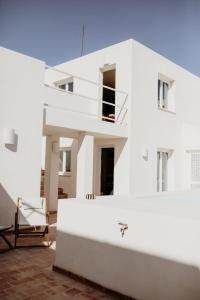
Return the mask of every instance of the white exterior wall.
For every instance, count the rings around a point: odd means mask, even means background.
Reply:
[[[126,144],[123,139],[119,142],[126,145],[119,157],[118,167],[115,168],[115,192],[121,194],[127,193],[140,194],[156,193],[157,183],[157,148],[174,150],[169,162],[168,190],[178,190],[186,188],[187,175],[185,151],[186,149],[184,145],[188,144],[185,132],[183,127],[192,124],[193,127],[198,126],[193,130],[198,131],[199,118],[198,114],[199,108],[198,98],[200,97],[200,79],[173,63],[137,42],[132,40],[127,41],[96,52],[57,66],[57,68],[83,77],[101,83],[101,69],[105,64],[116,65],[116,88],[124,91],[128,93],[128,121],[129,125],[128,136],[128,141]],[[157,90],[158,73],[174,81],[173,94],[175,105],[175,114],[158,110]],[[142,158],[142,153],[143,149],[148,149],[148,159],[147,161]],[[80,85],[82,92],[88,93],[88,89]],[[80,83],[75,81],[75,90],[79,88]],[[196,135],[191,142],[196,144]],[[96,97],[94,91],[90,96]],[[97,184],[95,189],[98,190],[98,181]],[[101,144],[100,139],[96,143]],[[110,144],[107,140],[106,144]]]
[[[185,150],[189,147],[188,142],[192,145],[199,144],[197,134],[200,119],[199,118],[200,104],[199,100],[200,96],[200,79],[182,68],[133,40],[133,62],[132,67],[133,71],[132,84],[132,107],[130,107],[131,123],[130,133],[131,145],[131,173],[130,177],[131,185],[131,193],[138,194],[147,194],[156,192],[157,160],[156,152],[158,148],[170,149],[174,150],[171,163],[174,180],[172,180],[170,190],[180,190],[186,188],[185,183],[187,175],[186,172]],[[176,114],[158,110],[157,83],[159,73],[173,80],[174,80],[174,90],[175,108]],[[184,127],[188,124],[193,124],[192,128],[195,133],[192,138],[191,132],[192,130],[190,127],[190,136],[186,136]],[[142,149],[148,148],[149,156],[146,162],[142,157]]]
[[[13,224],[15,207],[17,197],[22,196],[40,196],[40,175],[42,148],[42,137],[43,115],[42,105],[44,73],[44,63],[40,61],[0,47],[0,132],[4,128],[11,128],[15,130],[17,136],[17,140],[15,146],[6,146],[1,143],[0,152],[0,217],[1,223]]]
[[[199,240],[200,228],[200,214],[199,191],[193,193],[171,193],[146,197],[102,197],[92,201],[81,199],[64,200],[59,203],[58,214],[56,254],[54,265],[58,267],[93,281],[101,285],[136,299],[147,300],[200,300],[199,272],[200,262],[199,258],[200,244]],[[129,225],[122,238],[119,221]]]
[[[57,69],[79,76],[102,85],[102,74],[101,69],[107,64],[116,66],[116,89],[126,92],[128,94],[127,105],[130,113],[132,93],[132,40],[126,41],[87,55],[60,65],[56,66]],[[92,131],[101,132],[106,136],[95,138],[95,143],[98,147],[106,145],[113,145],[113,137],[119,138],[119,139],[115,139],[115,149],[116,154],[114,176],[115,177],[114,190],[114,194],[128,194],[130,191],[130,178],[129,174],[130,170],[130,146],[129,141],[125,138],[120,140],[120,137],[125,137],[130,136],[130,132],[118,129],[116,125],[106,122],[92,125],[88,123],[88,128],[86,119],[84,122],[84,130],[89,132]],[[102,89],[75,78],[74,83],[74,93],[81,94],[98,99],[96,108],[92,100],[89,106],[89,100],[75,98],[75,102],[80,100],[81,104],[77,105],[77,109],[84,111],[89,108],[89,112],[101,112],[101,95]],[[95,154],[94,161],[94,178],[93,182],[95,194],[99,195],[100,173],[100,167],[97,160],[101,158],[99,155]],[[54,82],[65,78],[65,76],[48,70],[46,73],[46,82],[51,85]],[[116,95],[116,104],[121,105],[125,99],[124,95],[117,92]],[[70,121],[72,117],[74,121],[74,116],[69,114],[64,116],[60,115],[59,122],[61,122],[61,119]],[[63,94],[62,97],[61,101],[57,101],[56,105],[67,105]],[[128,113],[127,122],[129,123],[131,118]],[[51,100],[50,104],[55,104],[55,100]],[[124,179],[125,177],[126,179],[124,183],[120,184]],[[78,130],[78,122],[75,125]],[[107,133],[111,138],[106,137]],[[97,165],[97,175],[95,172]],[[62,122],[62,126],[64,126],[64,122]],[[97,152],[95,145],[95,153]],[[117,129],[112,128],[110,127],[116,127]],[[81,115],[79,122],[81,122]],[[74,109],[71,105],[70,108]],[[47,88],[49,93],[49,88]]]
[[[101,88],[76,78],[74,84],[74,92],[98,99],[90,103],[86,98],[54,90],[49,87],[42,87],[45,80],[50,84],[54,81],[66,77],[59,74],[53,76],[48,70],[44,79],[44,63],[35,59],[1,48],[1,82],[1,92],[0,130],[4,127],[15,129],[18,136],[17,150],[1,146],[0,159],[0,167],[1,191],[2,199],[11,199],[2,202],[2,206],[6,207],[8,202],[13,203],[18,196],[39,195],[40,183],[41,151],[43,116],[43,103],[59,106],[65,110],[56,111],[49,109],[46,115],[46,124],[56,128],[59,137],[66,129],[78,135],[82,131],[95,137],[94,144],[94,168],[93,189],[98,194],[99,186],[98,149],[105,145],[113,145],[113,139],[115,149],[114,194],[147,194],[156,192],[156,153],[158,148],[174,150],[170,163],[170,190],[177,190],[189,187],[186,160],[186,149],[200,149],[198,136],[200,124],[199,115],[200,79],[149,49],[133,40],[129,40],[57,66],[57,68],[101,84],[102,80],[101,69],[107,64],[116,66],[116,88],[128,93],[128,132],[125,127],[119,128],[116,124],[100,121],[95,123],[93,119],[68,112],[67,109],[80,109],[84,112],[100,113],[101,101]],[[157,107],[157,82],[159,73],[174,80],[174,91],[176,114],[160,111]],[[74,196],[76,173],[69,182],[70,196]],[[148,149],[148,161],[142,158],[142,149]],[[121,105],[121,99],[117,94],[116,102]],[[10,179],[17,178],[17,183]]]

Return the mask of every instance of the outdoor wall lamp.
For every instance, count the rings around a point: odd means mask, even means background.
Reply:
[[[142,157],[144,160],[148,160],[148,150],[145,146],[142,150],[142,154],[141,152],[142,156]]]
[[[9,145],[15,145],[15,131],[14,129],[4,128],[3,127],[2,134],[2,144]]]

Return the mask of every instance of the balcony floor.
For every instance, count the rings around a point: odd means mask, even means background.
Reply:
[[[50,248],[19,248],[5,252],[0,254],[0,299],[5,300],[18,300],[22,299],[27,300],[43,300],[47,299],[52,300],[57,300],[72,299],[76,300],[123,299],[127,299],[127,298],[110,291],[104,289],[95,284],[85,281],[84,282],[72,276],[52,271],[52,267],[54,259],[55,249],[56,215],[51,215],[51,231],[50,229],[52,240],[54,241]],[[4,242],[0,238],[0,251],[5,247]],[[13,235],[7,235],[8,238],[12,243],[13,239]],[[33,237],[30,242],[26,237],[26,243],[33,242]]]

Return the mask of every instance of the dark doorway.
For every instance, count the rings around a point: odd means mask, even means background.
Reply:
[[[112,105],[108,105],[110,104],[103,103],[102,110],[103,120],[111,122],[113,121],[111,120],[115,118],[115,107]],[[115,69],[111,69],[113,70],[104,71],[103,74],[103,85],[107,86],[111,88],[115,89]],[[115,104],[115,91],[107,88],[103,87],[103,101],[113,104]]]
[[[101,195],[113,195],[113,191],[114,173],[114,148],[102,148],[101,151]]]

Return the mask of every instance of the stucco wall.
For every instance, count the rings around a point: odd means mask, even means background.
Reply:
[[[140,198],[128,197],[104,197],[94,200],[77,199],[63,200],[59,205],[57,231],[57,240],[55,266],[82,276],[101,285],[137,299],[148,300],[191,300],[199,300],[200,296],[199,277],[199,249],[200,245],[198,237],[200,233],[200,212],[199,191],[195,193],[178,193]],[[119,221],[128,225],[123,238],[120,230]]]
[[[13,223],[15,204],[17,197],[22,196],[40,196],[40,173],[42,149],[42,137],[43,115],[42,105],[43,95],[44,63],[40,61],[0,47],[0,103],[1,107],[0,112],[0,132],[4,127],[14,129],[16,133],[16,142],[14,146],[1,145],[0,154],[0,217],[1,223]]]
[[[98,82],[102,84],[101,69],[105,64],[116,65],[116,88],[124,91],[128,93],[128,121],[129,127],[127,144],[121,140],[121,152],[119,142],[118,147],[120,160],[116,169],[116,183],[117,193],[121,193],[146,194],[156,192],[157,184],[157,148],[174,150],[169,162],[169,171],[168,190],[179,190],[185,188],[188,175],[187,173],[185,151],[186,153],[188,143],[196,144],[196,133],[192,134],[191,131],[198,132],[199,120],[198,114],[200,107],[198,100],[200,96],[200,82],[199,78],[141,44],[133,40],[129,40],[57,66],[57,68],[83,77]],[[175,114],[169,112],[158,110],[157,89],[157,81],[160,74],[174,81],[173,88],[173,93],[175,108]],[[187,134],[183,132],[187,126],[192,126],[190,130],[190,137],[187,143]],[[143,149],[148,149],[148,160],[142,159],[142,153]],[[89,89],[93,96],[97,96],[96,92]],[[75,82],[76,89],[79,89],[79,82]],[[49,80],[53,80],[53,76]],[[123,181],[123,185],[119,184]]]
[[[182,189],[186,187],[187,175],[185,164],[185,151],[193,145],[200,148],[197,142],[200,123],[199,118],[200,79],[142,45],[132,40],[124,42],[90,54],[57,66],[57,68],[102,84],[101,68],[109,64],[116,66],[116,88],[128,93],[128,140],[119,138],[122,136],[127,137],[127,132],[113,129],[114,124],[103,122],[96,123],[93,127],[91,122],[84,121],[85,127],[81,129],[84,131],[95,130],[95,143],[99,145],[106,136],[101,136],[101,132],[108,134],[106,144],[113,143],[112,131],[117,139],[115,143],[117,156],[115,168],[115,194],[148,194],[156,191],[156,152],[158,148],[173,149],[171,189]],[[1,55],[0,62],[1,66],[0,79],[1,106],[0,117],[0,128],[6,127],[15,129],[18,139],[17,148],[1,146],[0,164],[1,194],[3,199],[11,199],[6,202],[13,203],[17,196],[33,195],[39,195],[40,184],[41,150],[43,103],[48,100],[52,103],[61,101],[65,107],[68,98],[61,94],[58,100],[56,95],[63,92],[48,93],[50,88],[43,88],[44,78],[44,63],[35,59],[1,48]],[[174,81],[175,114],[157,110],[157,82],[159,73],[170,78]],[[54,125],[64,127],[70,122],[80,132],[80,126],[76,127],[80,118],[65,112],[59,113],[50,110],[48,115]],[[87,92],[92,96],[97,97],[101,94],[97,88],[92,88],[75,82],[75,92],[77,87],[83,92]],[[142,151],[146,147],[148,151],[148,160],[142,159]],[[48,78],[49,74],[47,71],[47,81],[51,82],[55,77]],[[4,200],[1,205],[5,207]]]
[[[132,44],[132,40],[126,41],[98,51],[90,54],[56,66],[56,68],[72,74],[77,75],[97,83],[102,84],[102,73],[101,69],[108,65],[116,65],[116,89],[126,92],[128,94],[127,105],[129,108],[129,112],[126,119],[127,123],[131,122],[131,116],[130,116],[132,101]],[[115,142],[117,148],[116,149],[117,157],[115,171],[115,192],[118,194],[128,194],[130,190],[130,179],[129,175],[130,169],[130,148],[129,139],[126,143],[126,139],[119,140]],[[75,92],[82,93],[86,96],[91,96],[97,98],[98,101],[99,111],[101,111],[101,88],[92,86],[92,85],[75,79],[74,86]],[[95,143],[100,144],[102,141],[102,146],[105,144],[113,144],[112,138],[116,137],[127,137],[127,131],[124,135],[124,131],[116,128],[116,130],[112,129],[112,132],[108,130],[113,124],[105,122],[97,124],[99,131],[100,132],[111,135],[113,131],[115,136],[107,138],[105,143],[106,136],[104,137],[95,138]],[[56,80],[64,78],[66,76],[47,70],[46,75],[46,82],[50,84]],[[125,98],[124,94],[116,93],[116,104],[122,104]],[[99,189],[97,179],[99,175],[94,173],[94,191],[98,192]],[[87,131],[95,129],[95,123],[91,129],[87,128]],[[95,160],[101,158],[95,154]],[[99,162],[94,161],[95,167]],[[126,179],[124,182],[124,174],[126,174]],[[128,136],[130,136],[130,132],[128,132]],[[123,185],[119,184],[123,181]]]
[[[179,190],[185,188],[185,181],[187,176],[185,167],[186,163],[184,154],[188,145],[186,134],[184,134],[184,125],[191,124],[194,132],[198,131],[200,103],[199,104],[200,90],[200,82],[199,78],[180,67],[139,43],[133,40],[133,62],[132,67],[133,71],[132,84],[132,93],[131,122],[130,134],[131,144],[131,193],[142,194],[146,194],[156,192],[157,160],[156,152],[158,148],[170,149],[174,149],[173,157],[174,181],[171,185],[171,189]],[[173,80],[174,86],[175,114],[164,111],[158,110],[158,91],[157,82],[159,73]],[[142,158],[142,148],[147,148],[149,153],[147,161]],[[190,143],[195,144],[196,135],[190,135]]]

